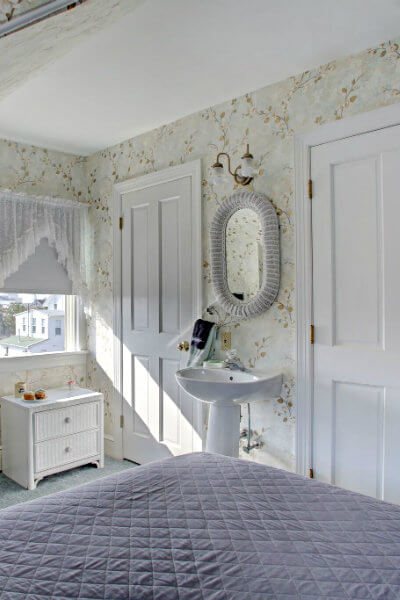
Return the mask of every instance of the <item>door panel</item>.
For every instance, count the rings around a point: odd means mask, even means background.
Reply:
[[[161,265],[160,274],[161,278],[160,317],[160,331],[166,333],[180,333],[180,273],[181,267],[179,259],[179,255],[180,251],[179,244],[180,229],[179,225],[179,197],[164,199],[160,203],[160,222],[161,226],[160,245],[160,259]]]
[[[315,478],[376,497],[400,503],[400,474],[396,464],[399,455],[400,445],[394,431],[400,431],[400,320],[397,306],[400,296],[400,280],[398,273],[400,250],[400,238],[398,234],[400,174],[400,127],[394,127],[314,147],[311,153],[311,167],[314,193],[312,203],[313,237],[313,293],[315,334],[314,359],[313,468]]]
[[[135,400],[135,410],[131,412],[129,416],[133,419],[133,432],[139,435],[146,435],[149,430],[153,435],[157,433],[158,414],[154,414],[153,405],[151,401],[151,392],[150,359],[146,356],[139,356],[131,355],[132,363],[131,369],[133,396]]]
[[[201,449],[201,408],[197,402],[179,389],[175,379],[175,372],[186,364],[188,354],[177,351],[177,344],[190,336],[194,320],[198,317],[195,304],[197,284],[193,275],[192,258],[199,250],[194,247],[196,236],[192,235],[193,194],[191,176],[173,181],[149,187],[122,195],[122,207],[126,224],[122,232],[122,264],[123,382],[124,416],[123,444],[125,457],[140,463],[172,455]]]
[[[334,336],[336,344],[366,344],[376,347],[382,344],[382,262],[380,226],[381,198],[377,185],[378,167],[376,158],[369,157],[363,160],[348,162],[332,166],[332,183],[334,191],[333,202],[333,239],[334,315]],[[357,228],[355,244],[353,231]],[[354,305],[358,306],[358,310],[354,310]]]
[[[149,328],[150,321],[149,300],[149,277],[150,267],[149,262],[150,258],[149,253],[149,205],[141,205],[131,208],[131,230],[132,248],[131,252],[132,270],[132,290],[131,294],[132,330],[145,330]]]
[[[335,382],[334,387],[332,424],[333,432],[333,449],[332,482],[339,486],[373,496],[379,496],[381,492],[382,464],[383,421],[384,403],[384,388],[380,387],[340,382]]]

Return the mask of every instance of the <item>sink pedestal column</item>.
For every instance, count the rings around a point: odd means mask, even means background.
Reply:
[[[206,442],[206,452],[217,453],[228,456],[238,457],[239,449],[240,425],[240,405],[223,405],[217,404],[210,404],[209,409],[208,428]]]

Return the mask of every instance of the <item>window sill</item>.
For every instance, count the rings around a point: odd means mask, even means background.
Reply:
[[[86,349],[81,351],[66,351],[52,352],[37,354],[32,354],[10,357],[0,357],[0,372],[11,372],[36,369],[49,368],[72,365],[85,365],[86,363],[88,352]]]

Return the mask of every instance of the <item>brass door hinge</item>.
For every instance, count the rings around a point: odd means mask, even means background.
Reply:
[[[314,477],[313,470],[311,467],[309,470],[309,478],[313,479]]]
[[[119,220],[119,229],[122,230],[123,228],[123,217],[120,217]]]
[[[315,337],[314,336],[314,326],[312,323],[310,326],[310,343],[313,344],[314,344]]]
[[[124,417],[122,414],[120,417],[120,428],[123,428],[124,426]]]
[[[309,179],[308,182],[308,195],[309,199],[312,199],[313,195],[313,184],[311,179]]]

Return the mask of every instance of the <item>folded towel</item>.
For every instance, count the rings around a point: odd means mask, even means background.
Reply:
[[[198,319],[195,323],[192,336],[188,366],[202,366],[203,362],[209,358],[212,352],[216,336],[216,324],[202,319]]]

